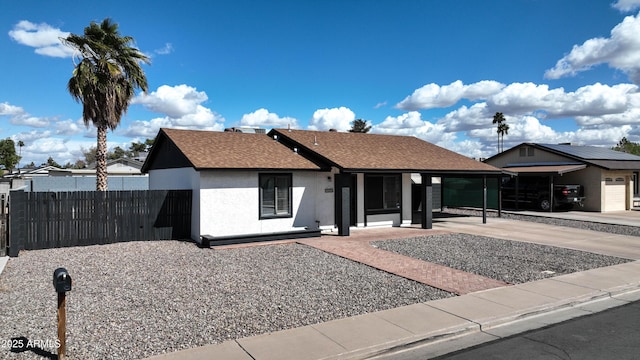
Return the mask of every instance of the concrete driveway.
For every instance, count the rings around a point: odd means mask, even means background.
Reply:
[[[434,219],[433,229],[472,234],[509,240],[514,240],[547,245],[557,246],[607,255],[640,260],[640,238],[631,236],[604,233],[576,228],[544,224],[528,221],[509,220],[500,218],[488,218],[486,224],[482,224],[478,217],[450,217]],[[598,213],[571,212],[542,214],[535,212],[519,212],[516,214],[538,216],[545,216],[563,219],[588,221],[622,225],[640,225],[640,212],[632,211],[602,214]]]

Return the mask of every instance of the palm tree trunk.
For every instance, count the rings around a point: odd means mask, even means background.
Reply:
[[[99,125],[97,128],[97,138],[96,161],[96,191],[107,191],[107,169],[106,165],[107,149],[107,130],[108,130],[106,125]]]

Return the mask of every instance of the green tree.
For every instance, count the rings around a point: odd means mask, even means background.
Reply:
[[[77,160],[72,166],[72,168],[77,169],[81,169],[86,168],[87,165],[86,164],[83,160]]]
[[[151,147],[154,145],[155,139],[156,138],[152,138],[150,139],[146,139],[145,142],[146,147],[146,151],[150,151]]]
[[[79,60],[67,85],[68,91],[75,100],[83,105],[83,119],[86,126],[93,124],[97,130],[96,173],[96,187],[98,191],[107,191],[107,171],[106,167],[107,153],[107,133],[109,129],[114,130],[119,124],[122,116],[127,110],[136,90],[140,89],[146,92],[148,88],[146,76],[141,67],[141,63],[150,63],[149,58],[132,45],[134,39],[129,36],[121,36],[118,30],[118,25],[108,18],[99,23],[91,22],[89,26],[85,27],[83,35],[70,34],[63,42],[73,48],[79,55]]]
[[[19,162],[21,158],[20,156],[16,154],[15,143],[12,139],[8,138],[0,141],[0,166],[4,167],[4,169],[9,170],[13,170]]]
[[[623,137],[618,143],[617,145],[612,148],[614,150],[632,154],[636,155],[640,155],[640,144],[633,142],[629,141],[626,137]]]
[[[136,142],[132,142],[132,143],[129,148],[129,151],[135,156],[139,154],[140,152],[144,152],[147,151],[147,147],[146,143]]]
[[[131,153],[133,152],[125,150],[118,146],[116,146],[113,150],[107,153],[107,156],[108,160],[116,160],[122,158],[129,157],[133,154]]]
[[[352,128],[348,132],[366,133],[370,131],[372,126],[368,125],[367,121],[361,119],[357,119],[352,122]]]
[[[62,166],[57,163],[52,157],[49,157],[47,160],[47,162],[42,164],[44,166],[53,166],[58,168],[62,168]]]
[[[94,146],[92,146],[88,149],[86,149],[82,148],[82,152],[84,157],[84,161],[86,165],[90,165],[95,163],[96,161],[96,156],[97,148]]]

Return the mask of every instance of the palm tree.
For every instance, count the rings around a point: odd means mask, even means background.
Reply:
[[[96,187],[98,191],[107,191],[107,184],[106,157],[107,153],[107,129],[113,130],[119,125],[122,115],[126,112],[137,88],[146,92],[148,87],[145,74],[141,67],[141,63],[150,63],[149,58],[131,45],[134,41],[132,37],[119,35],[118,25],[107,18],[99,24],[91,22],[90,26],[85,27],[83,36],[71,34],[62,41],[76,50],[79,61],[75,68],[67,86],[68,91],[75,100],[83,105],[83,119],[86,126],[93,124],[97,129],[96,174]]]
[[[500,112],[496,112],[494,116],[493,117],[493,124],[497,124],[498,144],[498,152],[501,152],[500,147],[500,137],[504,135],[503,128],[502,124],[506,122],[504,115]],[[508,129],[508,124],[507,126],[507,131]]]
[[[507,134],[508,134],[509,126],[505,121],[504,123],[503,123],[499,125],[497,130],[501,138],[502,146],[501,144],[502,147],[500,152],[504,151],[504,135]]]

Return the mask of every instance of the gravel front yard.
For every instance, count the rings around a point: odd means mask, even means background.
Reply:
[[[228,250],[202,250],[191,243],[163,241],[159,242],[136,242],[107,245],[21,252],[19,257],[11,258],[0,278],[0,346],[0,358],[15,359],[33,359],[39,357],[32,351],[11,354],[5,345],[13,338],[24,337],[32,341],[51,342],[57,339],[56,296],[52,283],[53,270],[61,266],[66,267],[73,278],[73,290],[67,294],[67,354],[69,359],[138,359],[161,353],[296,327],[452,296],[446,292],[305,246],[295,244],[266,246]],[[48,347],[44,351],[56,354],[56,349]]]
[[[73,280],[73,290],[67,295],[67,354],[69,359],[138,359],[167,352],[296,327],[452,296],[452,294],[302,245],[292,244],[221,250],[200,249],[191,243],[171,241],[129,243],[20,252],[19,258],[11,258],[0,278],[0,359],[32,359],[57,353],[49,344],[56,340],[56,296],[52,283],[53,270],[61,266],[68,268]],[[375,242],[377,247],[512,283],[521,283],[555,275],[621,263],[627,260],[577,251],[462,234],[447,234],[408,239]],[[20,337],[46,344],[35,351],[12,353],[7,347],[11,339]]]
[[[632,260],[574,250],[549,246],[491,238],[466,234],[445,234],[398,240],[377,241],[371,244],[377,247],[411,257],[439,264],[514,284],[524,283],[550,277],[628,262]]]

